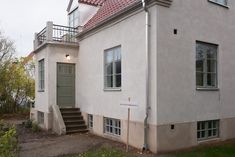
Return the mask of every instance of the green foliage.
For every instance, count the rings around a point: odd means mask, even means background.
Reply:
[[[0,153],[1,157],[16,157],[17,151],[17,144],[16,133],[16,129],[14,127],[10,128],[7,132],[3,132],[1,129],[0,138]]]
[[[73,157],[133,157],[131,156],[126,154],[126,153],[110,148],[109,149],[107,148],[99,148],[101,149],[93,150],[89,151],[83,154],[81,154],[78,156],[70,156]]]
[[[40,128],[38,124],[36,123],[32,123],[32,131],[35,133],[40,131]]]
[[[34,63],[28,59],[26,58],[13,58],[14,51],[14,47],[13,42],[12,42],[8,39],[4,38],[0,33],[0,86],[0,114],[5,113],[15,113],[19,112],[21,106],[24,104],[29,107],[29,101],[30,99],[34,99],[34,80],[32,76],[31,75],[34,70]]]

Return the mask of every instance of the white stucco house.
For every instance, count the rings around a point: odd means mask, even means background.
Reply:
[[[48,21],[46,27],[40,32],[35,34],[34,49],[36,64],[36,94],[35,107],[31,109],[31,117],[46,129],[51,129],[59,134],[90,131],[95,134],[126,143],[127,129],[127,109],[120,104],[134,104],[138,107],[131,108],[129,145],[139,148],[149,149],[156,153],[187,148],[203,143],[214,141],[220,141],[235,138],[235,61],[235,26],[235,0],[113,0],[70,0],[67,11],[69,27],[56,25]]]

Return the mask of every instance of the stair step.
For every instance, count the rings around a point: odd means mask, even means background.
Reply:
[[[64,125],[72,125],[76,124],[80,125],[85,124],[85,121],[83,120],[67,120],[63,122],[66,124]]]
[[[61,112],[66,111],[79,111],[80,113],[80,108],[60,108],[60,110]]]
[[[82,114],[80,110],[80,108],[62,108],[60,109],[66,128],[66,132],[67,134],[78,133],[83,133],[88,132],[87,125],[86,127],[85,122],[83,118]]]
[[[79,111],[61,111],[62,114],[72,114],[76,113],[77,114],[81,114],[81,112]]]
[[[88,132],[88,129],[77,129],[75,130],[71,130],[67,131],[66,129],[66,134],[80,133],[84,133]]]
[[[86,125],[84,124],[82,125],[76,124],[74,125],[66,125],[66,128],[86,128]]]
[[[82,112],[68,112],[64,113],[66,112],[61,112],[62,116],[82,116],[81,113]]]

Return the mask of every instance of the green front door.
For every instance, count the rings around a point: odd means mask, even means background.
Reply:
[[[75,64],[57,63],[57,104],[60,108],[75,107]]]

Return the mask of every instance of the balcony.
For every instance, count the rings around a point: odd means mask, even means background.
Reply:
[[[45,28],[41,31],[39,33],[35,33],[34,45],[34,49],[36,49],[38,48],[45,43],[54,42],[52,43],[70,44],[77,44],[77,40],[76,37],[78,33],[78,31],[76,28],[64,26],[53,24],[53,22],[47,22],[47,24]]]

